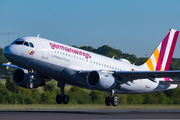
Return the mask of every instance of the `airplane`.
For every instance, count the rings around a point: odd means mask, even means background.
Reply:
[[[46,82],[51,81],[49,80],[54,79],[58,81],[57,85],[61,90],[61,94],[56,96],[56,102],[59,104],[68,104],[69,100],[69,96],[64,94],[65,83],[67,84],[91,90],[97,90],[109,92],[112,94],[105,98],[105,104],[108,106],[112,105],[117,106],[119,102],[118,97],[114,96],[115,93],[122,94],[138,94],[163,91],[177,88],[177,84],[180,84],[180,81],[173,81],[170,77],[179,77],[180,73],[180,70],[169,70],[170,65],[177,39],[178,39],[179,31],[172,29],[170,29],[168,33],[145,63],[138,66],[134,64],[131,64],[128,60],[120,58],[116,59],[107,57],[97,54],[83,50],[70,46],[39,37],[39,35],[36,37],[23,37],[16,39],[13,43],[6,47],[5,47],[3,52],[5,57],[13,64],[2,64],[2,65],[10,67],[16,68],[13,74],[13,80],[16,85],[29,89],[36,88],[40,86],[45,86]]]

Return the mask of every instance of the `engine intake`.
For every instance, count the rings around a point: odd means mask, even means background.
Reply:
[[[116,86],[118,86],[115,79],[112,75],[99,71],[93,71],[89,73],[87,77],[87,84],[91,87],[99,90],[106,91],[110,91],[114,89],[118,89],[121,88]]]
[[[23,69],[16,69],[13,74],[13,80],[15,84],[24,88],[27,88],[27,83],[29,83],[30,79],[30,75],[27,70]],[[33,88],[36,88],[41,85],[42,81],[43,82],[37,73],[35,71],[34,75],[34,79],[32,80],[33,84]]]

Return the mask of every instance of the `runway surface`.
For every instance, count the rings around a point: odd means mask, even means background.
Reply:
[[[117,109],[113,110],[111,109],[107,109],[109,110],[15,110],[17,111],[11,110],[1,110],[0,113],[0,120],[62,120],[72,120],[87,119],[91,120],[93,119],[100,120],[104,119],[108,120],[119,119],[140,119],[144,120],[149,119],[147,120],[163,119],[167,120],[176,119],[180,119],[180,110],[121,110]]]

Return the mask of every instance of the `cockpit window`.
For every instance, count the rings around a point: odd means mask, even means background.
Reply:
[[[14,44],[21,38],[16,39],[15,42],[14,40],[12,44]]]
[[[22,45],[24,41],[16,41],[16,43],[14,44]]]
[[[29,43],[30,47],[33,47],[34,49],[34,45],[30,42]]]
[[[26,46],[29,46],[28,42],[24,42],[25,47]]]

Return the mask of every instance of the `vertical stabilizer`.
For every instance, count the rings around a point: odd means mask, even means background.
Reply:
[[[168,33],[158,46],[150,57],[150,58],[146,61],[147,62],[142,65],[146,67],[151,71],[164,71],[169,70],[170,65],[171,61],[174,51],[176,43],[178,37],[179,31],[172,29],[170,29]]]

